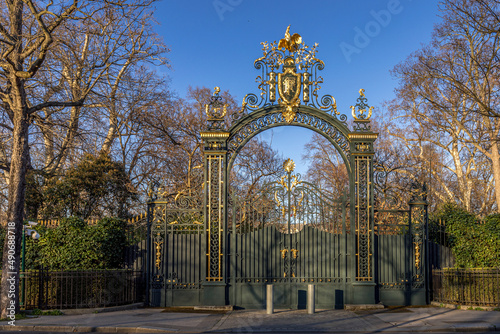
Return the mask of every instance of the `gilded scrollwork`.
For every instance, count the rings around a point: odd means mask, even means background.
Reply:
[[[336,126],[327,120],[314,115],[298,112],[290,125],[296,125],[312,127],[316,129],[326,137],[330,139],[337,144],[339,148],[346,157],[346,163],[348,164],[348,158],[350,155],[350,145],[349,140],[346,135],[339,130]],[[277,124],[287,124],[280,113],[267,113],[253,120],[248,124],[243,127],[236,133],[229,137],[227,144],[228,152],[228,158],[231,159],[238,149],[242,147],[243,143],[247,138],[251,138],[256,133],[260,132],[264,128],[273,126]]]
[[[276,190],[274,196],[276,203],[281,212],[284,219],[288,214],[288,209],[290,209],[292,217],[296,216],[297,212],[300,208],[304,199],[304,194],[303,190],[295,191],[297,186],[298,186],[303,182],[300,179],[300,174],[292,174],[294,170],[295,166],[295,162],[291,159],[287,159],[283,164],[283,168],[286,174],[281,177],[276,183],[283,187]],[[286,199],[281,200],[280,197],[286,198],[287,193],[293,194],[294,199],[294,203],[288,203]],[[286,190],[283,193],[282,189]]]
[[[427,205],[427,190],[425,184],[413,183],[411,187],[412,197],[410,201],[410,223],[412,242],[414,247],[413,252],[414,270],[413,268],[412,287],[415,288],[420,288],[424,286],[425,271],[423,267],[424,252],[425,250],[423,246],[426,238],[426,227],[427,223],[426,219],[427,215],[426,209]]]
[[[352,115],[355,120],[364,120],[366,121],[370,119],[372,115],[373,110],[373,106],[369,106],[367,103],[367,99],[364,93],[364,89],[360,89],[359,92],[360,96],[357,100],[358,103],[354,106],[349,107],[351,108]],[[367,111],[368,108],[368,113]]]
[[[421,257],[420,248],[421,246],[421,242],[414,241],[415,253],[415,266],[417,270],[420,270]]]
[[[359,92],[360,95],[357,100],[357,104],[353,106],[350,106],[351,112],[354,119],[354,131],[363,132],[367,132],[371,131],[370,121],[373,111],[374,107],[368,105],[367,101],[368,101],[364,93],[364,89],[360,89]]]
[[[370,281],[373,279],[372,270],[371,250],[372,246],[372,235],[371,220],[370,216],[371,212],[371,201],[370,197],[372,193],[371,188],[371,183],[370,170],[371,158],[368,156],[357,156],[355,160],[355,181],[356,187],[355,210],[356,217],[355,222],[355,227],[357,239],[357,253],[356,255],[357,269],[356,281]]]
[[[301,104],[311,106],[329,113],[338,118],[342,123],[346,124],[347,117],[338,113],[335,98],[329,94],[319,98],[319,92],[323,79],[318,72],[324,69],[324,62],[316,57],[318,44],[316,43],[311,47],[307,46],[298,33],[291,34],[289,25],[284,38],[277,42],[262,42],[263,56],[255,60],[254,65],[256,69],[261,70],[261,74],[256,79],[260,92],[259,96],[250,93],[243,98],[241,113],[277,104],[282,108],[283,119],[287,123],[292,123]],[[302,99],[299,97],[302,92]]]
[[[161,268],[161,253],[163,241],[155,241],[155,266],[159,271]]]
[[[223,219],[224,213],[222,193],[223,183],[224,157],[221,155],[209,155],[207,158],[207,169],[208,185],[206,193],[207,209],[207,232],[208,240],[207,263],[207,275],[206,279],[209,281],[222,281],[222,269],[223,265],[222,260],[223,234]]]

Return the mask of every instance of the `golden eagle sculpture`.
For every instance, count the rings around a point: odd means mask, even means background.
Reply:
[[[282,48],[287,50],[290,52],[294,52],[298,50],[299,46],[302,42],[302,37],[298,34],[296,33],[292,35],[290,35],[290,25],[286,28],[285,37],[279,41],[278,48],[282,49]]]

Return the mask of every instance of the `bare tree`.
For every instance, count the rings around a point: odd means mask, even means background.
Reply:
[[[496,34],[500,33],[500,1],[496,0],[446,0],[441,2],[441,10],[448,12],[453,12],[458,17],[469,24],[473,29],[479,32],[489,34]]]
[[[208,88],[195,88],[189,87],[186,99],[175,98],[165,99],[140,114],[140,122],[147,127],[150,140],[158,144],[152,147],[155,158],[161,161],[162,170],[157,170],[156,178],[162,178],[165,191],[174,196],[180,192],[188,195],[200,194],[202,183],[203,164],[202,155],[203,142],[200,133],[206,130],[206,120],[205,105],[209,103],[209,99],[212,94],[212,90]],[[235,112],[238,108],[234,98],[226,91],[221,94],[224,103],[228,105],[229,113]]]
[[[266,183],[277,181],[283,172],[283,165],[284,159],[279,155],[277,151],[272,149],[271,144],[256,137],[247,142],[246,144],[238,154],[233,165],[230,176],[230,180],[232,195],[244,199],[249,198],[254,195],[265,186]]]
[[[478,29],[476,24],[470,20],[465,20],[462,12],[456,10],[459,5],[471,4],[468,14],[485,23],[491,18],[469,1],[443,1],[443,22],[436,26],[431,44],[422,48],[396,67],[392,73],[401,80],[397,91],[397,98],[390,108],[400,116],[405,118],[401,120],[404,129],[392,132],[403,140],[413,156],[423,162],[419,167],[431,174],[434,181],[440,186],[442,199],[456,200],[467,208],[473,207],[472,199],[476,196],[486,197],[485,206],[478,210],[485,212],[491,208],[486,201],[492,186],[494,186],[497,211],[500,207],[500,158],[497,138],[500,130],[500,119],[498,112],[499,98],[498,65],[499,35]],[[434,159],[431,155],[425,156],[424,149],[429,144],[433,149],[426,151],[447,155],[445,159]],[[489,176],[484,174],[485,158],[489,163]],[[438,170],[430,168],[432,161],[439,166]],[[483,1],[483,4],[494,3]]]
[[[310,166],[306,176],[307,180],[334,194],[340,196],[348,191],[349,183],[349,178],[345,164],[336,148],[324,137],[316,133],[314,133],[309,143],[305,145],[306,152],[303,157],[310,162]]]
[[[65,149],[70,143],[78,128],[79,114],[86,99],[97,83],[97,77],[107,73],[111,68],[109,64],[124,64],[114,58],[114,38],[109,38],[108,44],[94,44],[95,47],[108,52],[93,53],[90,49],[91,37],[106,35],[106,29],[113,29],[112,25],[98,24],[95,20],[114,16],[113,23],[126,23],[129,15],[141,11],[144,7],[150,5],[150,1],[119,2],[67,1],[43,3],[30,0],[8,0],[0,11],[0,98],[2,102],[2,114],[6,114],[2,128],[12,133],[11,141],[1,143],[10,147],[4,151],[2,158],[4,175],[8,185],[8,200],[7,219],[14,239],[5,238],[2,272],[19,272],[19,264],[26,181],[26,174],[30,165],[29,142],[30,125],[34,120],[47,133],[50,124],[60,112],[70,110],[66,139],[62,141],[61,148]],[[7,307],[10,305],[8,275],[2,275],[1,288],[1,318],[7,317]],[[82,75],[83,71],[77,72],[85,67],[93,56],[93,69]],[[51,80],[50,84],[42,87],[37,84],[42,76]],[[15,298],[16,312],[19,306],[17,283],[16,285]],[[46,163],[52,160],[53,153],[48,149]],[[79,48],[72,50],[67,46],[74,41]],[[46,135],[45,140],[47,144],[54,142],[50,135]],[[74,33],[72,40],[62,38],[70,32]],[[89,27],[96,29],[92,36]],[[9,249],[14,250],[14,254],[9,253]],[[14,275],[17,282],[20,276]],[[67,52],[64,60],[63,52]],[[59,160],[65,156],[60,154]],[[125,43],[126,39],[119,43]]]
[[[167,64],[164,55],[167,49],[153,32],[150,23],[152,18],[146,7],[140,8],[126,8],[126,12],[121,15],[115,11],[108,10],[86,19],[64,27],[50,62],[44,71],[46,75],[40,78],[38,87],[44,87],[46,92],[66,98],[85,97],[85,104],[63,110],[45,109],[43,114],[37,114],[35,123],[43,136],[43,149],[45,153],[44,173],[53,174],[62,167],[72,149],[83,144],[76,139],[83,132],[88,136],[95,138],[94,142],[101,146],[95,148],[109,153],[112,145],[119,132],[131,118],[131,109],[123,107],[130,92],[125,90],[124,80],[132,80],[131,73],[138,74],[133,68],[142,66],[146,63],[159,64]],[[85,120],[98,120],[101,125],[97,130],[94,123]],[[62,76],[54,76],[59,80],[53,83],[53,73],[61,72]],[[100,129],[108,129],[104,137]],[[108,124],[102,124],[105,118]]]

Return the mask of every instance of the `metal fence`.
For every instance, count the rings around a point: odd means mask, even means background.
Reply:
[[[454,269],[432,270],[432,300],[436,302],[452,304],[476,306],[485,306],[500,307],[500,268],[494,269]]]
[[[25,309],[60,309],[104,307],[128,304],[144,301],[145,293],[145,285],[143,271],[121,270],[123,269],[109,270],[55,271],[41,269],[21,273],[20,286],[21,307]]]
[[[437,243],[433,241],[428,241],[429,257],[429,264],[431,269],[438,269],[451,268],[455,266],[455,259],[453,254],[451,248],[442,244]]]
[[[123,264],[122,268],[137,271],[141,271],[145,273],[147,260],[147,222],[145,214],[140,221],[138,220],[132,223],[128,223],[126,227],[127,246],[124,250]]]

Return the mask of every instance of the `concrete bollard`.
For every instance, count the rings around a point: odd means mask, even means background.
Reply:
[[[315,312],[315,285],[311,284],[308,285],[307,302],[307,310],[308,314],[314,314]]]
[[[267,310],[267,314],[273,314],[274,312],[274,305],[273,290],[273,286],[272,284],[268,284],[267,287],[266,302]]]

